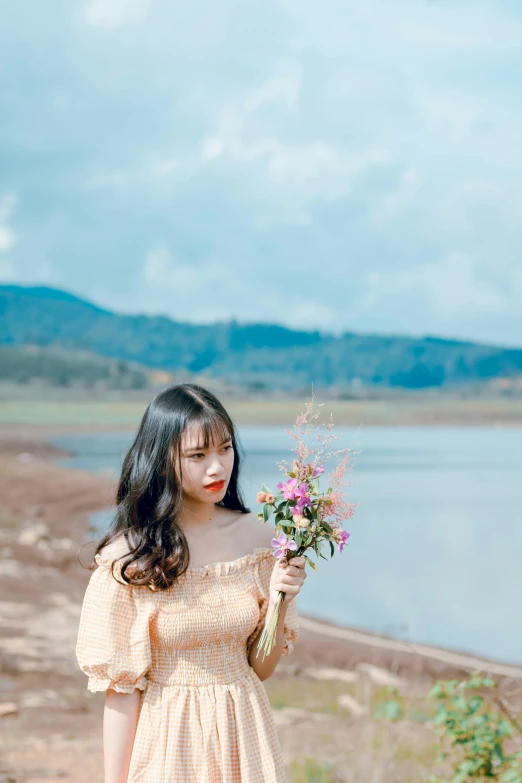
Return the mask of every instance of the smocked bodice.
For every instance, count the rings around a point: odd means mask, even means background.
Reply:
[[[236,681],[249,674],[251,667],[248,660],[250,646],[264,624],[269,594],[269,584],[274,562],[271,548],[257,548],[253,552],[231,561],[190,568],[167,590],[155,591],[145,586],[128,585],[121,580],[121,562],[95,555],[99,568],[93,573],[85,597],[77,649],[80,666],[91,677],[88,686],[91,690],[105,690],[109,685],[116,690],[130,691],[151,681],[164,686],[201,686]],[[295,599],[288,604],[284,627],[285,637],[284,656],[291,652],[298,630],[297,611]],[[114,576],[110,571],[114,561]]]

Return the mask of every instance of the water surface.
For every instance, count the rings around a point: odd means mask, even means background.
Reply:
[[[336,622],[413,641],[461,649],[505,661],[522,663],[522,627],[520,609],[522,594],[522,429],[451,427],[379,427],[356,429],[336,428],[342,445],[352,445],[361,450],[352,472],[351,501],[359,504],[354,517],[346,526],[351,533],[350,544],[330,561],[319,560],[319,573],[311,571],[298,600],[303,612]],[[241,483],[248,506],[257,511],[255,496],[263,483],[273,488],[281,476],[275,461],[292,458],[292,440],[281,427],[239,427],[241,442],[247,454]],[[61,436],[54,443],[77,452],[77,456],[61,462],[70,467],[107,472],[117,481],[122,458],[132,439],[132,434],[120,433]],[[92,517],[102,526],[107,522],[107,511]]]

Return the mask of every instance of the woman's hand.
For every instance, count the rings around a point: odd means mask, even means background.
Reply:
[[[283,605],[287,604],[296,597],[302,586],[307,575],[305,568],[306,561],[304,556],[296,556],[287,561],[285,557],[275,563],[271,576],[270,583],[270,600],[273,604],[277,599],[279,590],[285,593],[283,601]]]

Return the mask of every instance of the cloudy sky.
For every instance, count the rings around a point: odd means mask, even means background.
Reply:
[[[522,346],[522,7],[517,0],[364,0],[193,0],[189,3],[159,0],[26,0],[1,6],[0,31],[0,280],[62,287],[115,310],[166,314],[176,319],[203,322],[230,319],[278,322],[301,328],[458,337]]]

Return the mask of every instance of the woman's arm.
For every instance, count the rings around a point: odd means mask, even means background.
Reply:
[[[276,633],[275,643],[269,655],[265,655],[263,660],[263,652],[261,651],[256,659],[258,641],[259,641],[263,628],[252,643],[249,655],[249,662],[252,667],[258,676],[260,680],[264,680],[271,676],[275,669],[281,657],[285,641],[284,636],[284,623],[288,604],[284,602],[281,608],[280,616]],[[269,618],[274,605],[274,601],[270,601],[267,608],[267,618]]]
[[[138,718],[141,692],[138,688],[131,693],[121,693],[109,688],[106,694],[103,722],[104,767],[105,783],[127,783],[128,773]]]
[[[276,632],[275,644],[269,655],[265,655],[264,660],[262,651],[256,658],[258,641],[263,629],[258,634],[251,645],[248,658],[250,664],[258,676],[260,680],[264,680],[272,675],[281,657],[284,644],[284,623],[289,602],[297,596],[307,576],[305,569],[306,560],[302,555],[291,559],[290,563],[283,559],[276,562],[270,578],[269,599],[265,620],[265,625],[277,600],[279,591],[286,593],[282,604]]]

